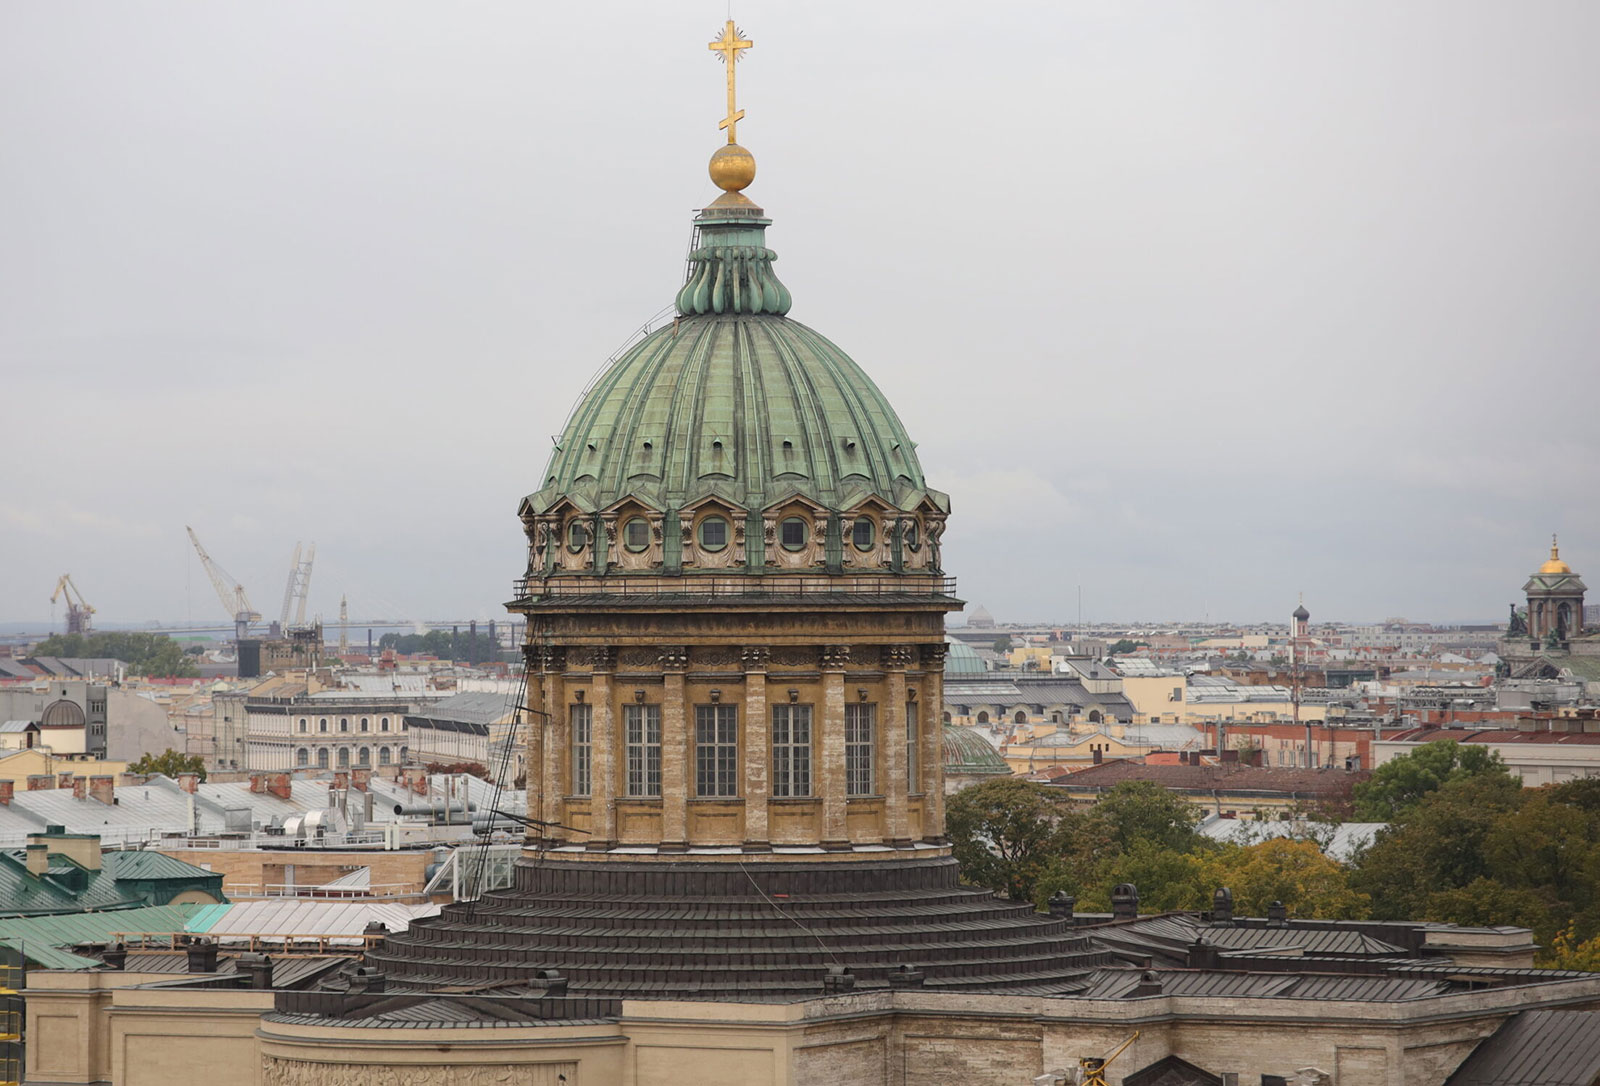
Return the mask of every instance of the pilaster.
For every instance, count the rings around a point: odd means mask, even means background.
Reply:
[[[846,820],[845,771],[845,702],[844,673],[850,658],[850,645],[830,645],[823,648],[821,660],[823,696],[821,709],[819,758],[822,805],[822,846],[829,850],[843,851],[849,848]]]
[[[565,773],[570,757],[570,737],[564,677],[566,654],[562,648],[541,646],[538,651],[538,665],[541,671],[541,697],[538,703],[531,702],[543,715],[533,721],[545,727],[544,757],[536,761],[530,741],[528,778],[530,783],[537,776],[542,782],[542,803],[539,811],[534,811],[530,795],[530,817],[549,823],[567,823],[564,798],[570,786]],[[564,831],[554,826],[529,828],[532,835],[553,842],[562,841]]]
[[[663,672],[664,692],[662,707],[662,839],[659,847],[662,852],[681,852],[687,848],[686,804],[687,786],[688,737],[685,679],[689,656],[687,648],[680,646],[662,648],[658,662]]]
[[[589,698],[592,702],[593,771],[592,776],[592,831],[587,845],[592,849],[609,849],[616,841],[615,811],[620,743],[612,689],[616,655],[614,648],[604,647],[591,650],[592,670]]]
[[[945,840],[945,807],[942,738],[942,722],[943,698],[942,689],[943,671],[947,647],[942,641],[934,645],[923,645],[920,652],[924,672],[921,682],[922,724],[921,748],[923,755],[920,768],[924,801],[924,840],[937,843]]]
[[[886,646],[882,651],[882,660],[886,675],[882,768],[885,778],[882,790],[885,800],[885,834],[890,844],[903,847],[910,845],[907,805],[908,787],[906,748],[906,672],[916,656],[911,645]]]
[[[745,827],[744,837],[747,847],[758,850],[767,848],[769,843],[768,821],[770,729],[767,711],[767,693],[766,672],[771,650],[762,646],[746,646],[740,655],[745,675],[745,697],[742,759],[744,772],[743,782]]]

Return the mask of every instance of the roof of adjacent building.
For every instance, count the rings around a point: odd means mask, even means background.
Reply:
[[[1057,781],[1054,786],[1074,789],[1109,788],[1125,781],[1148,781],[1176,791],[1192,791],[1294,795],[1342,790],[1350,784],[1365,779],[1368,774],[1343,770],[1258,767],[1235,763],[1192,765],[1150,765],[1126,761],[1113,761],[1089,767]]]
[[[1371,844],[1379,830],[1388,824],[1379,822],[1309,823],[1295,821],[1226,819],[1212,815],[1195,828],[1201,833],[1215,840],[1247,845],[1270,839],[1285,838],[1315,841],[1327,856],[1342,862],[1348,861],[1358,852]]]
[[[1445,1086],[1590,1086],[1600,1079],[1600,1012],[1579,1010],[1533,1010],[1520,1013],[1507,1020],[1494,1034],[1482,1041],[1448,1079]]]
[[[982,659],[972,647],[963,641],[946,635],[947,653],[944,668],[944,674],[947,680],[961,677],[986,675],[988,671]]]
[[[1424,743],[1433,741],[1448,740],[1463,743],[1494,744],[1600,745],[1600,732],[1582,732],[1527,731],[1512,729],[1423,728],[1412,729],[1384,736],[1382,742],[1405,742]]]
[[[1011,775],[1011,769],[992,744],[973,727],[952,724],[943,726],[942,743],[944,769],[947,774],[968,775],[986,774]]]

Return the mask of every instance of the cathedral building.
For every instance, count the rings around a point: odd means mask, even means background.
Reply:
[[[717,195],[695,218],[688,274],[676,294],[676,317],[620,357],[574,407],[547,469],[518,511],[529,554],[509,608],[526,619],[527,834],[513,885],[384,934],[336,976],[296,986],[258,960],[221,973],[213,948],[186,977],[104,969],[31,975],[27,989],[28,1082],[168,1086],[206,1083],[581,1086],[907,1086],[912,1083],[1063,1084],[1117,1050],[1107,1083],[1133,1086],[1276,1082],[1436,1086],[1522,1010],[1600,1006],[1600,977],[1534,972],[1527,930],[1291,919],[1279,905],[1264,918],[1235,917],[1226,888],[1208,913],[1140,917],[1136,887],[1117,886],[1112,915],[1082,917],[1062,895],[1044,912],[961,884],[944,830],[944,616],[961,607],[940,550],[951,501],[926,483],[912,440],[884,395],[839,346],[789,316],[793,297],[776,272],[766,213],[747,196],[756,162],[736,140],[735,61],[750,45],[730,20],[711,46],[727,65],[726,143],[710,159]]]
[[[1523,587],[1526,605],[1521,612],[1512,604],[1506,634],[1500,644],[1501,672],[1515,678],[1557,678],[1569,676],[1585,682],[1600,680],[1600,636],[1587,627],[1584,614],[1586,586],[1578,574],[1560,557],[1558,542],[1553,536],[1548,559],[1532,573]]]

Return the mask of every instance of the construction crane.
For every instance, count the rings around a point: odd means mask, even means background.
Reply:
[[[293,627],[298,628],[305,625],[308,594],[315,554],[315,542],[311,543],[302,555],[302,544],[297,541],[293,554],[282,606],[279,624],[286,631],[291,625],[291,611],[293,611]]]
[[[214,561],[207,553],[191,527],[186,526],[186,530],[201,561],[216,590],[219,599],[234,621],[236,640],[242,641],[248,639],[251,624],[261,621],[262,616],[254,610],[243,587]]]
[[[1106,1067],[1130,1047],[1139,1038],[1140,1032],[1136,1031],[1109,1055],[1103,1058],[1091,1057],[1079,1058],[1079,1086],[1107,1086]]]
[[[73,583],[69,574],[62,574],[49,601],[53,605],[64,595],[67,603],[66,634],[89,634],[92,629],[92,616],[96,611],[85,599]]]

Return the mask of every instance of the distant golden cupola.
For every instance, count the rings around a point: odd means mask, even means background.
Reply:
[[[1565,562],[1560,559],[1557,538],[1553,535],[1549,558],[1537,571],[1542,574],[1569,574],[1573,571]]]

